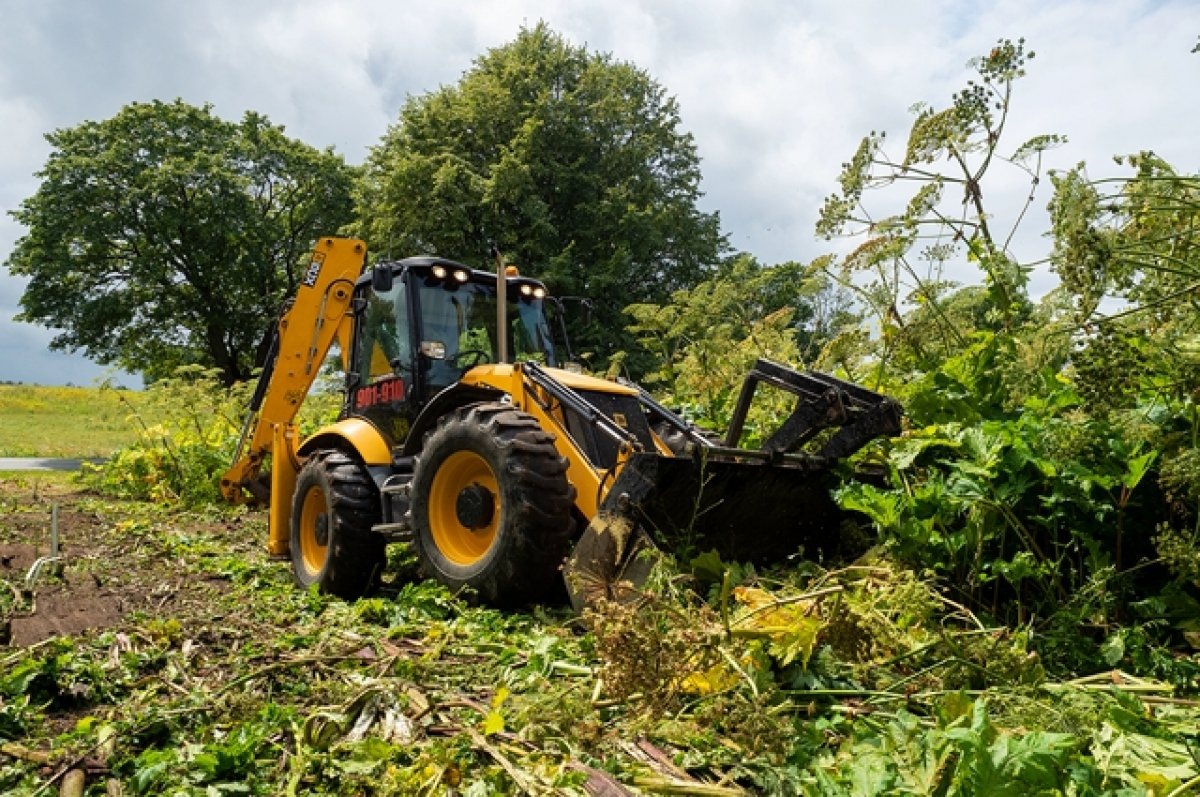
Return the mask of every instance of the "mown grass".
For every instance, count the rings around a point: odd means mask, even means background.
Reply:
[[[0,385],[0,457],[56,457],[79,458],[107,457],[117,450],[134,442],[137,437],[136,423],[130,419],[141,397],[140,392],[97,388],[18,385]]]
[[[944,796],[1191,795],[1200,784],[1200,656],[1159,621],[1097,628],[1088,594],[1077,594],[1056,623],[1006,627],[956,601],[955,584],[897,561],[882,547],[838,569],[805,560],[765,572],[705,554],[690,562],[659,561],[639,601],[601,605],[580,619],[558,605],[501,613],[419,578],[412,550],[393,545],[383,590],[353,603],[294,588],[287,564],[267,560],[265,512],[216,506],[203,496],[225,461],[241,401],[199,375],[161,381],[142,394],[138,414],[149,430],[135,447],[93,473],[84,492],[42,482],[0,483],[0,535],[41,533],[49,500],[61,501],[68,561],[61,585],[81,599],[96,588],[122,597],[130,611],[105,626],[0,652],[0,793],[45,795],[71,770],[86,776],[92,793],[152,794],[497,795],[813,795],[935,794]],[[37,596],[20,589],[21,572],[0,573],[0,622],[31,612]],[[1067,659],[1064,645],[1099,646],[1100,654]]]
[[[836,572],[810,566],[779,581],[734,568],[705,599],[668,566],[638,604],[604,606],[580,619],[555,606],[507,613],[473,605],[436,584],[417,580],[411,555],[394,547],[389,583],[381,594],[351,603],[295,588],[285,563],[267,561],[263,513],[220,509],[186,512],[162,503],[112,500],[61,489],[49,496],[0,480],[0,499],[13,517],[44,512],[48,498],[64,503],[79,521],[65,541],[87,541],[87,551],[69,560],[62,587],[98,585],[126,596],[134,610],[110,627],[0,652],[0,794],[54,794],[70,770],[87,779],[88,794],[407,795],[709,795],[717,797],[937,794],[944,797],[1187,794],[1200,783],[1194,745],[1198,711],[1193,691],[1116,670],[1068,680],[1046,673],[1021,632],[986,627],[919,578],[882,559]],[[25,614],[33,601],[0,575],[0,614]]]

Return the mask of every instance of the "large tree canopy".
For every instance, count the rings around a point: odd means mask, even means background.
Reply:
[[[264,331],[298,283],[303,256],[317,236],[333,232],[352,219],[353,170],[331,151],[319,151],[285,136],[282,128],[251,111],[237,124],[216,117],[209,106],[157,102],[130,104],[110,119],[55,131],[46,137],[54,148],[39,175],[42,185],[11,214],[28,229],[5,263],[12,273],[32,278],[22,298],[22,319],[61,329],[51,344],[56,349],[81,350],[99,362],[118,365],[155,380],[182,364],[200,363],[220,368],[227,383],[247,378],[265,354],[260,347]]]
[[[569,44],[541,24],[479,58],[458,84],[407,100],[397,122],[371,152],[359,197],[362,231],[376,251],[394,254],[432,253],[483,266],[491,242],[560,295],[588,297],[593,303],[590,328],[584,331],[582,314],[573,318],[573,333],[602,356],[635,343],[620,309],[634,301],[665,301],[673,291],[694,285],[712,270],[725,247],[717,215],[698,211],[700,164],[691,135],[681,132],[677,103],[641,69]]]

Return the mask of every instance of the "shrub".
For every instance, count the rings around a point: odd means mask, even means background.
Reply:
[[[139,439],[98,466],[85,466],[82,479],[88,486],[112,497],[171,502],[191,506],[219,502],[219,477],[233,463],[252,384],[242,384],[229,389],[221,385],[216,371],[197,366],[188,366],[177,370],[172,377],[154,382],[136,408],[127,402],[131,422],[138,426]],[[336,417],[341,397],[332,393],[318,393],[305,402],[299,424],[303,434]]]

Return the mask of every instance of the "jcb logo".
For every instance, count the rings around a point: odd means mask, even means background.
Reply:
[[[325,257],[324,253],[315,252],[303,279],[303,285],[307,287],[313,287],[317,281],[322,268]]]

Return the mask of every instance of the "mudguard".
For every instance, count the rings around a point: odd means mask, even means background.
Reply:
[[[367,467],[390,465],[392,457],[390,448],[382,433],[367,421],[351,417],[322,428],[303,442],[296,453],[304,459],[316,450],[328,448],[339,448],[356,452]]]

